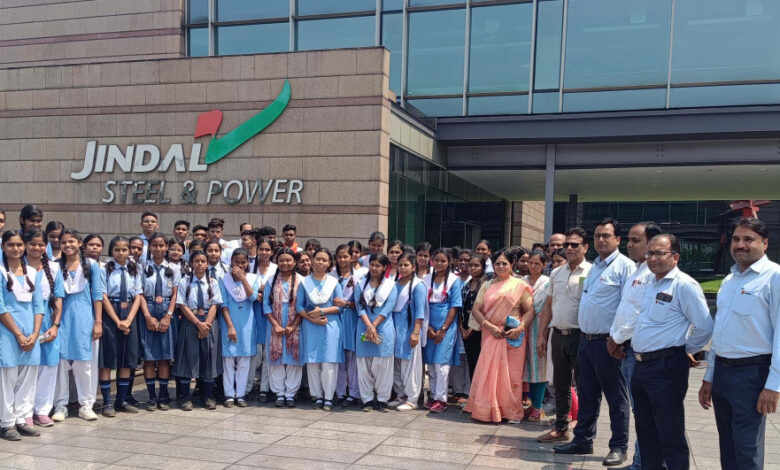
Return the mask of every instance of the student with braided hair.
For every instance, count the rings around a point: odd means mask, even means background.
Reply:
[[[0,270],[0,351],[0,394],[3,404],[0,408],[0,437],[17,442],[22,436],[38,436],[39,432],[34,429],[32,416],[38,365],[40,361],[40,347],[38,340],[44,309],[42,301],[40,285],[36,286],[34,282],[36,271],[28,269],[24,256],[25,247],[21,232],[14,230],[3,233],[2,238],[3,261]]]
[[[48,416],[53,406],[58,367],[60,360],[60,349],[59,328],[61,320],[62,306],[62,300],[65,295],[62,276],[57,263],[50,261],[47,255],[47,238],[46,233],[36,229],[24,233],[24,238],[27,256],[26,260],[29,266],[36,272],[35,285],[41,287],[42,301],[44,305],[44,314],[41,327],[41,357],[38,369],[35,400],[33,411],[33,422],[39,426],[46,427],[52,426],[53,422]]]

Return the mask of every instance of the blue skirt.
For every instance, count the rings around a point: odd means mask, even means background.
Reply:
[[[139,325],[141,334],[140,335],[144,361],[172,360],[174,356],[174,346],[173,317],[170,326],[166,332],[150,331],[147,327],[144,319],[136,320]],[[162,303],[154,302],[154,299],[146,298],[151,316],[159,321],[165,318],[170,304],[170,299],[164,299]]]

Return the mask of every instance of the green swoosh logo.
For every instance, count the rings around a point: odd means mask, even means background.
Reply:
[[[205,159],[206,165],[216,162],[224,157],[266,128],[277,119],[286,108],[289,103],[291,96],[291,92],[289,82],[285,80],[283,88],[280,93],[270,105],[222,137],[218,138],[214,137],[210,140]]]

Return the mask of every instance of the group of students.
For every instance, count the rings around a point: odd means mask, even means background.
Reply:
[[[371,233],[367,255],[356,239],[331,251],[312,239],[300,250],[295,240],[295,226],[285,225],[279,242],[274,228],[241,225],[241,239],[230,243],[222,239],[223,221],[215,217],[205,226],[191,226],[188,221],[176,221],[172,238],[159,233],[159,216],[147,211],[141,217],[142,234],[136,237],[115,236],[108,244],[108,261],[100,261],[104,242],[100,234],[86,236],[53,220],[42,230],[43,212],[34,205],[21,210],[21,230],[6,230],[2,236],[2,266],[0,270],[0,380],[3,402],[0,434],[9,441],[39,434],[33,424],[45,427],[68,417],[69,384],[74,382],[80,418],[95,421],[95,392],[99,388],[102,398],[101,415],[112,418],[118,412],[139,412],[131,392],[136,368],[142,365],[149,396],[146,409],[168,410],[172,403],[167,386],[174,377],[177,402],[182,410],[193,409],[192,380],[207,410],[216,408],[215,383],[224,390],[224,407],[247,406],[246,397],[258,378],[261,402],[275,394],[275,406],[296,407],[296,396],[303,383],[317,408],[330,410],[337,404],[362,407],[363,411],[417,410],[426,366],[431,390],[424,407],[438,413],[447,409],[450,374],[464,407],[480,349],[479,329],[467,313],[484,300],[476,295],[493,269],[488,241],[481,241],[474,252],[435,248],[424,242],[413,248],[395,240],[387,244],[381,232]],[[498,333],[522,342],[524,324]],[[112,397],[111,372],[116,370],[116,394]],[[501,251],[514,267],[516,253]]]

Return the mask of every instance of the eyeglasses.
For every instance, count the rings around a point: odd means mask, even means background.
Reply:
[[[646,259],[655,258],[653,257],[658,258],[671,254],[675,253],[676,252],[668,251],[649,251],[645,254]]]
[[[578,246],[582,245],[580,243],[572,242],[567,242],[563,244],[564,249],[565,248],[573,248],[575,249],[580,247]]]
[[[594,234],[594,238],[597,239],[602,239],[607,240],[614,236],[610,233],[600,233],[598,234]]]

